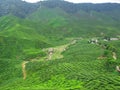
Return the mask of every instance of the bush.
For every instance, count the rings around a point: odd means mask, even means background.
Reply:
[[[46,56],[46,53],[41,50],[35,49],[26,49],[28,50],[24,50],[23,54],[24,52],[24,59],[27,60],[32,59],[38,57],[42,57]]]
[[[115,60],[108,58],[105,63],[105,66],[108,71],[114,71],[116,66],[117,64],[118,66],[118,62]]]

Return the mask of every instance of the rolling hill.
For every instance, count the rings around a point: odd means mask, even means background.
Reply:
[[[65,0],[47,0],[36,3],[28,3],[24,1],[18,0],[5,0],[0,2],[0,62],[0,90],[50,90],[48,89],[57,90],[120,90],[120,85],[119,81],[120,81],[119,73],[116,69],[117,65],[119,70],[120,60],[120,46],[119,48],[120,38],[120,4],[114,3],[106,3],[100,4],[84,3],[80,4],[80,3],[76,4],[64,1]]]

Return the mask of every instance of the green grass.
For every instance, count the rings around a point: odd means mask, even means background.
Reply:
[[[45,82],[51,80],[51,82],[54,82],[54,80],[52,80],[52,77],[58,75],[64,75],[67,79],[68,80],[76,80],[82,82],[83,84],[82,86],[87,89],[94,90],[94,89],[103,90],[109,89],[113,90],[114,89],[118,90],[119,88],[119,82],[116,86],[116,82],[120,81],[119,80],[119,75],[115,70],[111,72],[107,71],[104,60],[97,60],[97,57],[103,53],[103,52],[99,47],[95,45],[87,44],[86,41],[82,41],[76,45],[70,47],[64,54],[64,58],[59,60],[51,61],[47,62],[35,63],[28,64],[28,72],[30,76],[29,77],[37,78],[37,80],[39,79],[40,81]],[[74,87],[78,85],[77,83]],[[34,74],[30,73],[33,72],[34,72]],[[40,66],[42,67],[37,67]],[[41,72],[36,72],[39,71]],[[57,81],[56,84],[58,83]],[[32,66],[33,64],[33,68]]]
[[[1,89],[8,90],[6,89],[14,90],[33,89],[38,89],[42,90],[43,89],[64,90],[68,89],[89,90],[87,89],[93,90],[97,89],[98,90],[119,90],[120,88],[120,81],[119,74],[115,69],[115,67],[112,71],[108,71],[106,68],[106,60],[98,60],[97,58],[104,53],[104,50],[100,47],[94,44],[91,44],[87,43],[87,40],[81,40],[76,43],[76,44],[69,47],[67,51],[63,52],[64,58],[60,59],[53,60],[47,61],[32,62],[28,63],[26,68],[27,70],[27,79],[25,80],[22,79],[22,75],[20,75],[20,78],[16,73],[15,76],[15,81],[11,81],[11,83],[7,82],[11,80],[12,79],[7,79],[9,80],[1,84],[2,86],[0,89]],[[29,52],[29,51],[30,50],[26,51]],[[17,68],[20,69],[20,68],[21,67]],[[6,82],[7,84],[7,85],[5,84]]]
[[[45,90],[43,89],[64,90],[120,90],[120,80],[119,73],[115,69],[116,63],[119,67],[120,55],[119,57],[120,51],[120,41],[101,42],[103,44],[107,44],[116,48],[117,57],[117,61],[115,61],[115,65],[107,66],[109,63],[106,61],[109,59],[100,60],[96,59],[105,53],[105,50],[98,45],[88,43],[88,40],[94,37],[102,37],[107,36],[114,37],[120,34],[119,30],[120,26],[119,24],[119,20],[117,21],[111,18],[111,16],[108,17],[103,14],[98,13],[94,12],[92,18],[87,12],[81,11],[75,14],[69,14],[63,11],[59,8],[50,9],[45,7],[41,7],[44,9],[39,9],[35,12],[23,19],[10,15],[0,17],[0,75],[0,90],[21,90],[38,89]],[[75,45],[70,45],[66,51],[62,52],[64,45],[66,45],[73,39],[78,37],[82,37],[84,39],[78,41]],[[46,51],[43,51],[43,49],[47,50],[51,47],[55,48],[55,52],[53,55],[52,60],[43,60],[47,56]],[[27,60],[31,62],[26,64],[27,76],[26,80],[23,80],[22,69],[22,61]],[[40,60],[32,62],[31,59]],[[100,34],[103,33],[103,35]]]

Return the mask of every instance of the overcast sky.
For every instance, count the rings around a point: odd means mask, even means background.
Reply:
[[[104,3],[109,2],[116,3],[120,3],[120,0],[64,0],[67,1],[77,3]],[[42,0],[22,0],[25,1],[33,3],[40,1],[44,1]]]

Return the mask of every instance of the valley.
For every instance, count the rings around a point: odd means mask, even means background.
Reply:
[[[120,3],[103,3],[99,4],[87,3],[73,3],[62,0],[45,0],[35,3],[28,3],[24,1],[20,0],[2,0],[0,3],[0,65],[0,90],[120,90]]]
[[[39,61],[43,61],[54,60],[63,58],[63,57],[62,53],[66,51],[70,46],[75,44],[75,43],[78,41],[74,39],[72,40],[71,41],[71,42],[65,45],[54,47],[47,48],[42,50],[44,51],[48,54],[44,57],[39,57],[32,59],[31,59],[27,61],[23,61],[22,65],[23,79],[25,80],[27,76],[26,69],[26,64],[28,64],[30,62],[38,62],[39,64]]]

